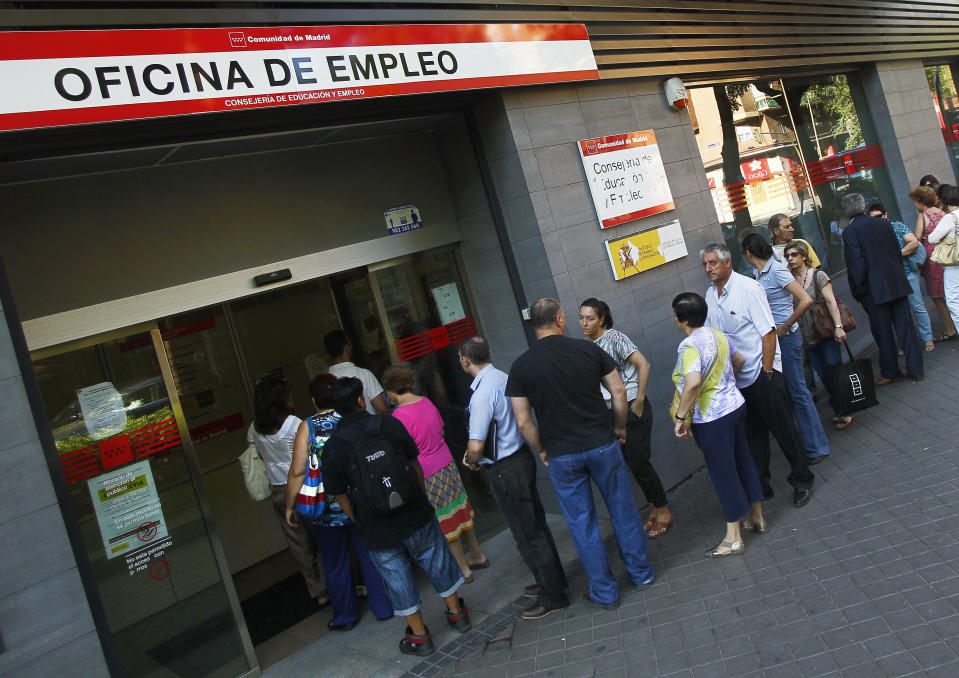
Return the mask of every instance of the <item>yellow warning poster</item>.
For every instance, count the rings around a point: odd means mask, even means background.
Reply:
[[[686,247],[679,221],[674,220],[658,228],[624,237],[606,241],[607,254],[616,280],[623,279],[687,255]]]

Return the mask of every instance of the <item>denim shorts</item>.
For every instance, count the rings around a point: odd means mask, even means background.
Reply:
[[[406,616],[420,610],[421,602],[414,575],[414,567],[419,566],[426,574],[440,597],[446,597],[456,592],[465,581],[459,566],[455,560],[442,533],[437,519],[433,517],[428,523],[395,546],[387,549],[369,550],[370,558],[382,577],[386,590],[397,616]]]

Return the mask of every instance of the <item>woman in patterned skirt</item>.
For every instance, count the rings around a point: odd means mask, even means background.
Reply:
[[[475,578],[471,570],[489,567],[489,560],[482,551],[473,528],[474,514],[452,455],[443,437],[443,422],[439,411],[429,399],[414,393],[415,375],[409,368],[391,365],[383,374],[381,383],[389,398],[399,404],[392,414],[402,422],[420,450],[419,460],[422,467],[428,497],[435,511],[442,530],[468,584]],[[460,536],[467,541],[472,558],[467,560]]]

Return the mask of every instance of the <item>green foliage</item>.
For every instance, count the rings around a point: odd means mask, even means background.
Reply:
[[[946,99],[952,98],[956,96],[956,90],[950,67],[947,64],[942,66],[926,66],[925,71],[931,92],[937,92],[937,86],[936,78],[938,70],[939,81],[938,85],[941,90],[941,96]]]
[[[802,106],[812,106],[817,109],[821,120],[830,125],[830,132],[837,141],[845,134],[844,147],[840,150],[848,150],[863,144],[863,135],[846,76],[842,75],[834,75],[824,78],[820,82],[810,85],[803,95],[800,102]]]

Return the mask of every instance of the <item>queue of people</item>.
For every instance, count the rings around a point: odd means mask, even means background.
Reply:
[[[319,550],[334,611],[330,630],[350,630],[358,621],[356,584],[364,586],[376,619],[404,616],[408,627],[399,645],[401,652],[424,657],[435,650],[424,620],[412,570],[422,568],[445,603],[447,623],[462,633],[472,626],[460,589],[490,564],[473,530],[474,515],[454,456],[444,439],[443,419],[433,402],[419,394],[413,370],[390,366],[379,380],[351,362],[350,340],[340,331],[325,338],[334,366],[309,385],[316,412],[304,422],[289,413],[288,386],[258,385],[257,418],[249,436],[272,471],[275,504],[292,549],[299,534],[311,533]],[[483,470],[533,582],[521,590],[529,599],[522,618],[537,619],[569,606],[569,586],[536,484],[536,458],[545,466],[589,583],[582,600],[602,610],[615,610],[621,602],[621,588],[611,570],[599,528],[592,485],[604,500],[632,589],[651,587],[656,575],[647,557],[648,540],[664,537],[674,523],[663,483],[650,461],[653,405],[647,396],[651,365],[632,341],[613,327],[612,311],[604,301],[589,297],[577,309],[583,340],[569,337],[565,311],[556,299],[541,298],[529,308],[536,341],[505,373],[493,366],[487,341],[476,335],[457,347],[461,369],[471,377],[468,438],[461,465],[473,471]],[[686,291],[671,301],[675,323],[682,336],[671,378],[676,389],[671,412],[676,438],[692,438],[700,449],[725,517],[725,533],[704,556],[719,558],[746,553],[743,532],[768,533],[762,502],[772,498],[770,433],[788,461],[793,506],[800,508],[811,500],[815,477],[810,468],[830,455],[829,443],[802,370],[805,355],[828,389],[828,368],[841,362],[839,346],[846,340],[846,312],[808,242],[794,238],[787,217],[778,214],[772,245],[754,233],[742,239],[742,256],[754,269],[754,278],[734,272],[731,253],[725,243],[708,243],[699,254],[709,284],[703,295]],[[905,377],[923,379],[922,354],[950,336],[934,336],[917,308],[918,250],[956,240],[959,227],[959,188],[917,189],[910,195],[923,210],[915,232],[887,220],[883,205],[867,207],[861,194],[846,195],[841,204],[848,223],[842,234],[852,296],[864,307],[880,356],[879,387]],[[297,495],[315,457],[323,475],[326,509],[307,531],[296,511]],[[945,266],[941,278],[946,312],[959,324],[959,266]],[[293,551],[308,578],[319,562],[304,545]],[[644,521],[637,509],[631,477],[635,478],[651,509]],[[848,429],[855,417],[839,408],[831,418],[836,430]],[[907,368],[899,370],[900,348]]]

